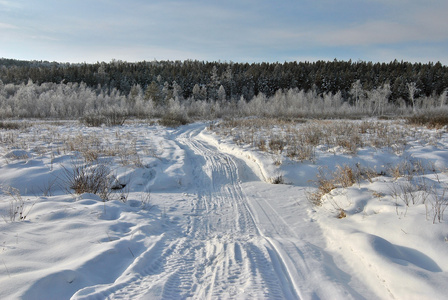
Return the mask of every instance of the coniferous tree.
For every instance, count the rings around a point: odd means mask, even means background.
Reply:
[[[226,92],[223,85],[220,85],[219,89],[218,90],[217,96],[218,100],[223,101],[227,100],[226,99]]]
[[[84,83],[99,94],[98,84],[104,93],[116,89],[126,96],[132,87],[138,84],[145,89],[155,81],[161,91],[164,82],[177,83],[181,88],[183,94],[178,97],[186,99],[192,95],[194,86],[207,87],[207,99],[217,100],[219,88],[222,84],[226,92],[226,100],[238,99],[242,96],[249,101],[261,91],[268,97],[274,96],[277,90],[295,88],[307,92],[313,89],[320,95],[341,92],[341,97],[346,101],[353,99],[351,92],[352,83],[359,79],[365,91],[374,91],[389,82],[391,88],[390,101],[395,102],[402,98],[411,105],[407,83],[416,82],[415,99],[441,95],[448,86],[448,67],[437,62],[425,64],[394,61],[390,63],[355,62],[333,61],[269,63],[227,63],[192,61],[158,61],[130,63],[117,60],[107,63],[85,64],[64,64],[53,62],[23,61],[0,59],[0,79],[5,84],[27,84],[29,79],[38,84],[49,82],[55,83],[68,82]],[[172,98],[162,94],[163,99]]]
[[[159,85],[154,81],[153,81],[146,87],[145,91],[144,98],[146,100],[152,99],[156,104],[162,104],[164,100],[162,97],[161,91]]]

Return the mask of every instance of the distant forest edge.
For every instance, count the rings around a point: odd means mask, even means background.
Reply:
[[[159,116],[169,113],[191,117],[213,118],[228,115],[288,116],[294,117],[312,114],[346,114],[381,115],[389,113],[408,113],[423,109],[447,106],[448,68],[439,62],[425,64],[393,61],[389,63],[334,61],[269,63],[247,63],[187,61],[146,61],[133,63],[116,60],[91,64],[84,63],[78,64],[37,61],[23,61],[0,58],[0,117],[81,117],[89,113],[110,112],[140,117]]]

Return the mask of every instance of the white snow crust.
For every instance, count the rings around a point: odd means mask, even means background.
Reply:
[[[0,299],[446,299],[448,292],[448,209],[442,221],[435,220],[429,201],[408,206],[390,195],[394,185],[405,179],[382,176],[345,188],[338,188],[325,196],[322,207],[315,207],[308,201],[307,194],[315,188],[312,182],[320,165],[332,169],[344,163],[358,163],[380,170],[407,157],[433,163],[439,171],[415,178],[442,192],[448,185],[448,133],[441,134],[434,146],[411,141],[405,152],[399,155],[387,150],[361,149],[356,156],[334,152],[321,152],[315,162],[295,162],[286,160],[279,166],[274,165],[270,156],[248,146],[237,146],[229,139],[222,139],[207,129],[207,123],[196,123],[172,129],[137,122],[118,127],[87,128],[77,123],[48,124],[38,123],[26,129],[0,132],[0,217]],[[108,148],[119,150],[129,147],[136,151],[128,155],[102,156],[96,161],[107,165],[114,181],[126,186],[111,193],[109,202],[92,193],[74,194],[67,185],[67,174],[74,165],[85,161],[75,144],[72,150],[63,147],[63,143],[85,143],[88,138],[96,139],[97,149]],[[281,173],[286,184],[273,185],[266,182]],[[18,214],[12,221],[11,211],[23,204],[22,221]],[[335,217],[342,208],[348,216],[342,219]]]

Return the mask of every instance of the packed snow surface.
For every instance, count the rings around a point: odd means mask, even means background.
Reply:
[[[446,299],[448,292],[448,210],[439,221],[436,208],[445,209],[448,195],[448,133],[441,133],[436,144],[409,143],[405,152],[399,155],[387,150],[364,149],[355,156],[333,152],[321,155],[313,162],[284,161],[282,165],[275,166],[270,156],[248,146],[238,146],[229,139],[225,140],[207,129],[207,124],[197,123],[172,129],[135,122],[119,127],[88,128],[74,122],[58,124],[37,123],[27,129],[0,131],[0,182],[2,189],[0,196],[0,299],[403,299]],[[409,157],[432,163],[438,170],[411,180],[381,176],[344,188],[337,188],[324,197],[322,206],[314,206],[308,201],[319,166],[333,167],[354,161],[376,168],[379,172],[387,165]],[[97,163],[107,168],[112,189],[104,202],[100,193],[74,193],[70,180],[74,170],[82,164],[92,168]],[[403,187],[413,180],[428,184],[427,195],[415,188],[405,195]],[[268,178],[284,175],[285,184],[270,184]],[[341,209],[348,215],[341,220],[336,217]],[[404,196],[411,197],[406,206]]]

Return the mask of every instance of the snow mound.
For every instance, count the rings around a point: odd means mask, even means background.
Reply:
[[[272,157],[250,146],[234,144],[231,139],[222,139],[206,130],[207,124],[199,123],[171,129],[139,123],[117,127],[87,128],[73,123],[68,126],[33,126],[19,136],[30,149],[19,150],[1,143],[0,154],[5,162],[0,167],[0,183],[5,188],[0,195],[0,299],[318,299],[445,299],[448,294],[447,217],[438,219],[437,213],[447,194],[448,132],[440,133],[436,148],[417,141],[410,141],[402,156],[383,149],[362,148],[355,156],[340,151],[323,152],[313,161],[296,162],[282,157],[281,164],[275,164]],[[320,167],[333,173],[340,165],[358,163],[381,174],[346,187],[338,186],[326,195],[320,207],[313,206],[307,198]],[[66,178],[74,163],[91,166],[99,162],[106,164],[112,186],[107,201],[92,193],[75,194]],[[410,158],[432,163],[437,173],[412,174],[398,178],[386,175],[387,168]],[[269,179],[281,175],[287,184],[269,184]],[[97,160],[85,156],[85,149],[93,149],[98,152]],[[48,135],[39,141],[35,139],[36,133]],[[345,212],[345,219],[336,217],[341,210]]]
[[[19,149],[15,149],[17,150],[13,150],[5,154],[4,157],[8,159],[28,159],[32,157],[32,155],[27,151]]]

